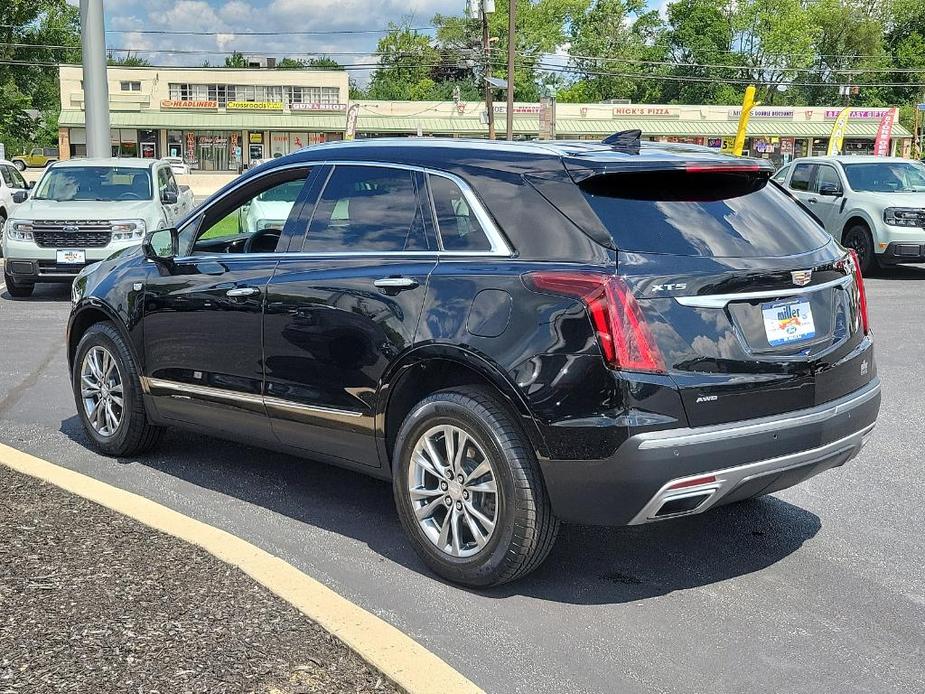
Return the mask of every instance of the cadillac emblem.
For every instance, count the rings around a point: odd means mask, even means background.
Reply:
[[[798,270],[791,272],[792,281],[794,285],[802,287],[810,283],[812,276],[812,270]]]

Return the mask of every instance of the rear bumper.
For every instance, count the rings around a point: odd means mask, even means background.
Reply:
[[[875,424],[880,404],[880,384],[877,378],[859,390],[822,406],[783,415],[705,427],[674,429],[638,434],[627,439],[612,458],[594,461],[540,461],[555,514],[565,521],[598,525],[629,525],[699,513],[717,506],[791,487],[825,470],[844,464],[861,450]]]

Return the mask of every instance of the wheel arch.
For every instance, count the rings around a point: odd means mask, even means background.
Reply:
[[[429,394],[447,388],[464,385],[482,385],[493,391],[519,423],[537,455],[546,457],[547,451],[544,439],[523,395],[501,368],[482,355],[460,347],[444,345],[429,345],[413,349],[392,366],[382,380],[377,400],[376,421],[376,435],[379,457],[384,470],[391,471],[393,462],[392,455],[396,436],[401,425],[411,408]]]
[[[73,369],[73,362],[79,342],[90,327],[101,322],[111,322],[120,333],[140,371],[141,363],[133,342],[117,312],[104,303],[97,300],[86,300],[72,312],[68,322],[67,335],[67,354],[69,371]]]
[[[876,233],[876,225],[865,210],[856,209],[849,212],[848,217],[841,230],[841,235],[838,240],[840,244],[843,241],[845,234],[849,229],[856,225],[861,225],[867,228],[874,244],[874,249],[876,253],[877,242]]]

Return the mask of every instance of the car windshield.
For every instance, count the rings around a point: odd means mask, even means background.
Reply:
[[[890,162],[862,163],[844,163],[843,166],[851,188],[856,191],[889,193],[898,192],[925,192],[925,166],[914,162],[891,161]]]
[[[34,196],[35,200],[72,201],[112,201],[145,200],[151,199],[152,193],[150,173],[145,169],[122,167],[92,166],[69,166],[49,170],[41,181]]]

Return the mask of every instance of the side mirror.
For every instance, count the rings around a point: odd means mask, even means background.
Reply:
[[[26,184],[27,189],[33,189],[36,185],[36,181],[28,181]]]
[[[820,188],[819,195],[823,196],[832,197],[839,197],[843,194],[841,189],[838,185],[832,184],[823,184]]]
[[[179,197],[177,192],[172,190],[164,190],[161,195],[161,200],[163,204],[172,205],[178,203]]]
[[[178,233],[176,229],[171,228],[169,229],[161,229],[147,232],[142,243],[142,249],[145,257],[150,260],[157,262],[170,262],[178,253]]]
[[[16,204],[20,204],[24,202],[28,199],[29,193],[25,190],[18,190],[13,192],[11,196],[12,201]]]

